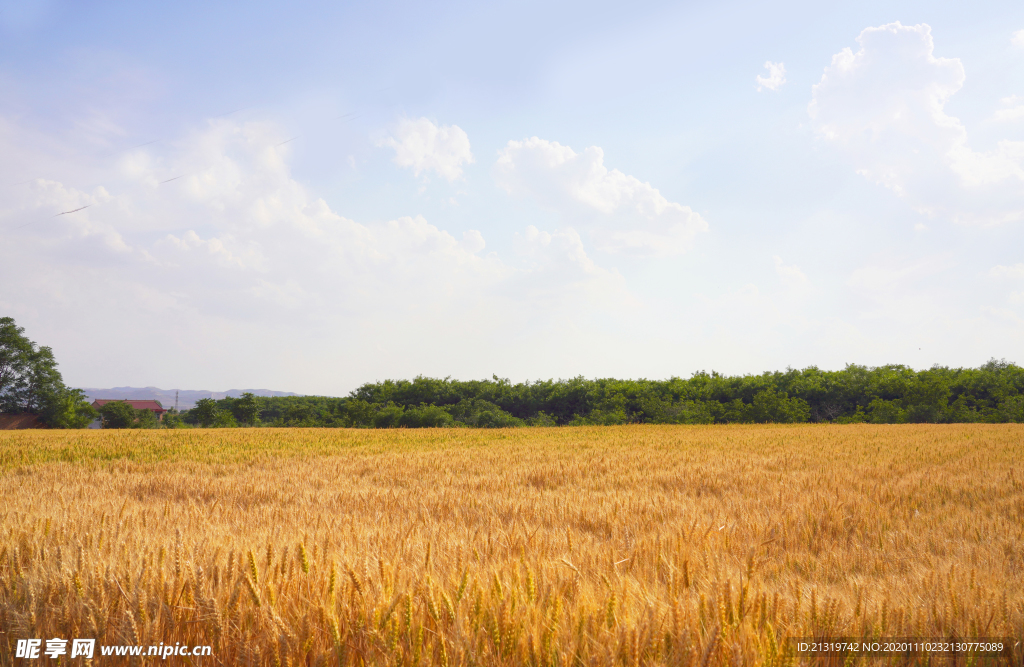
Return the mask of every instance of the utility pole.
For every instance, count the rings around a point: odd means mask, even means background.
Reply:
[[[176,390],[175,395],[175,411],[177,414],[178,410],[178,390]]]

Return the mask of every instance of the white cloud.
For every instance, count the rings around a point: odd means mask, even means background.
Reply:
[[[989,273],[991,277],[999,279],[1024,279],[1024,263],[1016,263],[1015,265],[1009,266],[998,265],[992,268]]]
[[[128,382],[141,370],[167,378],[188,367],[192,382],[209,374],[288,386],[297,373],[315,389],[340,391],[384,373],[407,376],[422,372],[447,373],[470,357],[484,363],[493,337],[563,328],[565,348],[552,337],[547,354],[578,348],[580,319],[630,303],[621,275],[598,267],[587,255],[574,231],[528,233],[520,255],[504,259],[487,252],[484,234],[473,228],[456,236],[415,215],[367,225],[342,216],[292,177],[278,130],[270,124],[220,121],[177,141],[131,152],[103,174],[93,171],[89,160],[79,168],[54,161],[44,171],[63,175],[0,190],[0,229],[10,230],[0,248],[0,309],[15,316],[39,310],[76,326],[62,344],[60,330],[36,337],[66,346],[85,340],[96,351],[81,355],[76,373]],[[105,184],[86,191],[63,184],[81,180],[74,169]],[[115,358],[102,349],[115,329],[118,333]],[[18,147],[4,144],[0,133],[0,154],[15,155]],[[388,351],[385,360],[365,352],[379,347]],[[90,206],[72,215],[53,217],[57,212]]]
[[[856,172],[905,198],[916,210],[930,216],[943,215],[957,222],[991,224],[1024,218],[1024,199],[1021,184],[1024,179],[1024,142],[1001,141],[993,151],[977,152],[968,147],[967,132],[960,120],[945,113],[945,103],[964,85],[965,69],[958,58],[935,57],[931,29],[928,25],[903,26],[899,22],[865,29],[857,39],[861,49],[855,53],[847,47],[833,56],[819,83],[814,86],[809,112],[819,136],[849,154]]]
[[[500,153],[496,166],[497,183],[511,194],[533,197],[543,206],[561,214],[570,225],[586,229],[600,250],[640,255],[672,255],[689,249],[695,235],[707,229],[706,221],[689,207],[667,200],[656,188],[616,169],[608,170],[601,147],[592,146],[579,153],[567,146],[534,137],[523,141],[510,141]]]
[[[806,276],[797,265],[786,265],[780,256],[775,255],[773,258],[777,275],[785,282],[792,285],[805,285],[808,281]]]
[[[234,252],[228,247],[231,243],[231,239],[221,239],[217,238],[203,239],[193,230],[189,230],[179,237],[169,233],[162,243],[158,241],[158,246],[165,244],[187,256],[192,250],[198,250],[208,256],[214,258],[222,266],[242,269],[259,267],[262,259],[258,249],[251,249],[247,252],[242,253]]]
[[[474,162],[467,134],[457,126],[439,126],[424,117],[416,120],[402,119],[398,124],[392,136],[384,140],[381,145],[393,148],[395,152],[394,162],[401,167],[412,168],[416,177],[425,172],[433,171],[438,175],[450,181],[454,181],[462,176],[462,165]]]
[[[461,243],[464,249],[471,253],[477,253],[485,249],[486,243],[481,233],[477,230],[468,230],[463,233],[462,243]]]
[[[1012,122],[1024,119],[1024,99],[1016,95],[1012,95],[1002,99],[1001,102],[1004,108],[996,110],[993,115],[992,120],[998,122]]]
[[[1020,48],[1024,48],[1024,29],[1014,32],[1011,38],[1011,42],[1013,46]]]
[[[764,77],[759,75],[755,78],[758,85],[757,89],[759,92],[763,89],[777,91],[782,85],[786,83],[785,68],[783,62],[775,63],[766,60],[764,67],[768,70],[768,76]]]
[[[553,272],[558,271],[570,276],[574,282],[583,276],[597,276],[606,277],[614,274],[599,267],[586,253],[580,236],[572,229],[561,230],[554,232],[542,231],[530,224],[521,236],[516,234],[520,253],[529,258],[532,270],[544,272],[549,275]]]
[[[526,261],[526,271],[516,278],[515,289],[528,296],[531,301],[553,307],[567,298],[578,304],[599,304],[636,305],[625,289],[625,279],[616,271],[602,268],[588,256],[578,233],[570,228],[549,233],[529,224],[522,234],[516,234],[515,245],[518,252]]]

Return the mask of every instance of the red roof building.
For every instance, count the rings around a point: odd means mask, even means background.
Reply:
[[[122,402],[127,403],[137,410],[142,409],[146,409],[154,412],[158,420],[162,420],[163,415],[169,410],[163,408],[159,401],[148,399],[135,400],[123,399],[97,399],[92,403],[92,407],[98,410],[104,405],[111,402]]]

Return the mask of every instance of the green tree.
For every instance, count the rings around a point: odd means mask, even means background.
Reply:
[[[17,326],[11,317],[0,318],[0,412],[11,413],[24,412],[28,402],[28,390],[30,370],[30,360],[34,350],[34,344],[24,336],[24,329]]]
[[[221,410],[217,414],[212,426],[215,428],[234,428],[238,427],[238,423],[232,413],[227,411]]]
[[[1003,401],[999,407],[999,415],[1003,421],[1009,422],[1024,423],[1024,396],[1013,396]]]
[[[548,415],[543,411],[539,411],[536,416],[530,418],[527,423],[531,426],[544,427],[553,427],[557,426],[556,420],[552,417]]]
[[[343,406],[342,420],[345,425],[357,427],[372,427],[375,413],[373,404],[361,399],[355,398],[349,398]]]
[[[124,401],[110,401],[102,406],[99,412],[105,429],[152,428],[158,428],[158,421],[156,415],[150,410],[133,408],[131,404]]]
[[[668,407],[665,412],[663,422],[667,423],[690,424],[709,424],[714,423],[715,419],[711,406],[720,404],[706,401],[683,400]]]
[[[503,410],[496,404],[484,399],[464,399],[451,408],[451,413],[455,420],[465,425],[482,428],[495,428],[525,426],[524,421]]]
[[[288,426],[299,427],[310,427],[319,425],[315,413],[314,406],[307,403],[292,403],[285,411],[284,418],[285,422]]]
[[[252,426],[258,423],[261,410],[261,407],[255,395],[249,392],[245,392],[241,396],[234,404],[233,413],[237,422],[245,425]]]
[[[82,390],[62,387],[57,391],[46,398],[41,415],[42,420],[52,428],[75,429],[87,427],[99,414],[87,401],[85,394]]]
[[[0,412],[37,414],[49,426],[55,428],[82,428],[88,425],[95,414],[89,406],[83,392],[69,388],[64,384],[51,349],[45,346],[39,347],[25,336],[23,328],[17,326],[13,318],[3,316],[0,320]]]
[[[810,408],[805,400],[797,398],[790,398],[783,392],[777,392],[769,389],[756,393],[747,411],[747,416],[750,421],[757,423],[791,423],[806,422],[810,414]]]
[[[895,400],[873,399],[868,406],[867,415],[868,421],[872,423],[905,423],[907,420],[907,411],[900,406],[900,401]]]
[[[448,427],[454,425],[454,420],[449,412],[442,407],[430,405],[420,405],[422,406],[406,409],[399,419],[398,425],[402,427],[415,428]]]
[[[103,405],[99,410],[102,420],[104,429],[123,429],[134,427],[136,417],[135,410],[131,405],[122,401],[112,401]]]
[[[198,400],[194,406],[189,412],[189,417],[201,426],[206,427],[212,427],[217,420],[218,415],[220,411],[215,400],[211,398],[204,398]]]
[[[162,422],[163,428],[172,429],[185,428],[186,426],[181,414],[172,407],[166,414],[165,412]]]
[[[374,428],[397,428],[399,425],[404,413],[404,408],[400,406],[395,406],[392,402],[383,407],[374,415],[373,424]]]
[[[136,428],[159,428],[159,421],[156,414],[152,411],[147,409],[139,409],[135,411],[136,413]]]

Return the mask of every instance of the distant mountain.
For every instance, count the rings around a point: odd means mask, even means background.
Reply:
[[[163,407],[169,409],[175,406],[175,396],[177,391],[178,410],[189,410],[199,399],[206,398],[220,399],[228,397],[238,398],[243,393],[248,392],[258,396],[274,397],[285,396],[297,396],[301,394],[263,389],[233,389],[222,392],[215,392],[207,390],[190,390],[162,389],[155,387],[116,387],[108,389],[96,388],[82,388],[90,402],[97,399],[154,399],[160,402]]]

